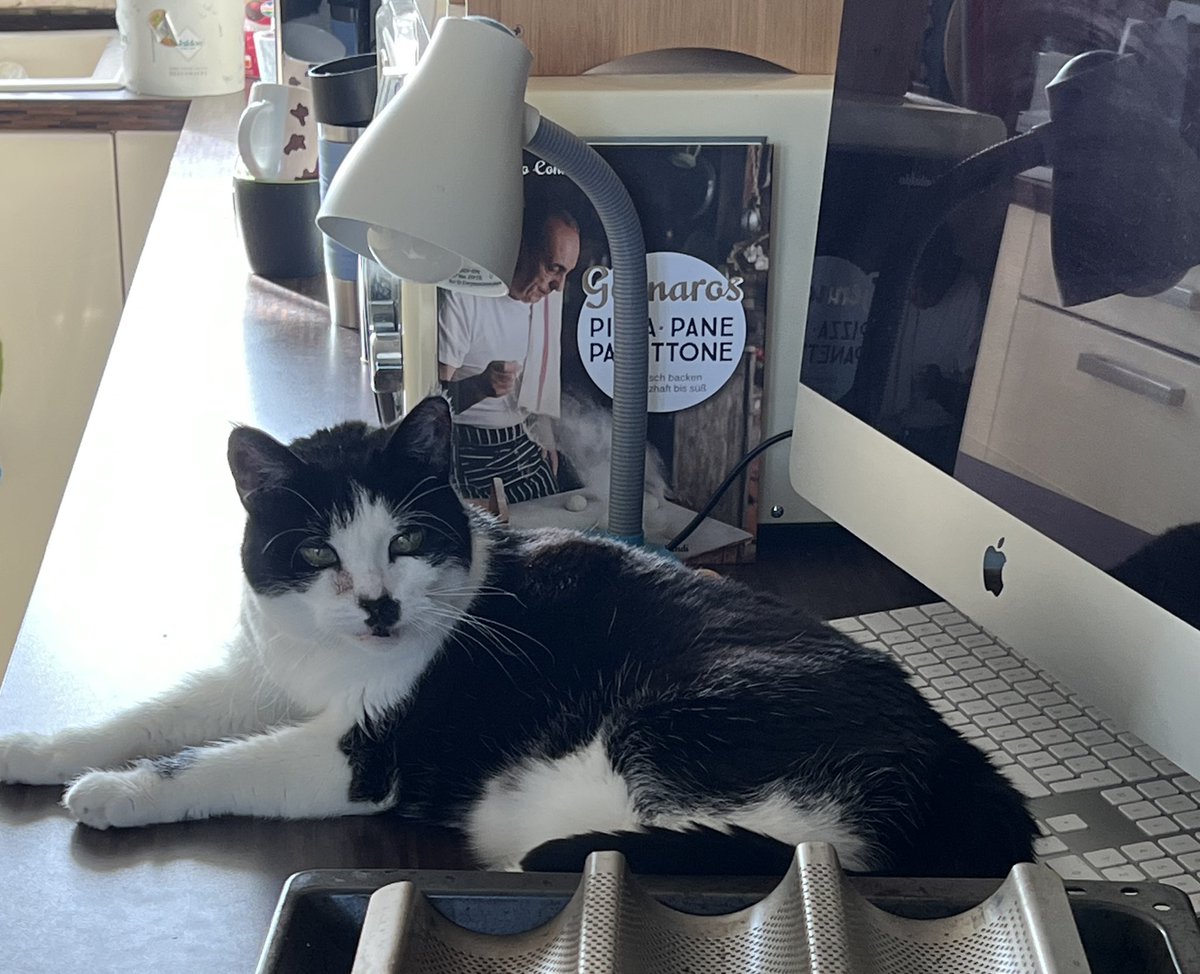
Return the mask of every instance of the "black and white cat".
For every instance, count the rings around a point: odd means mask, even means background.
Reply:
[[[240,630],[223,665],[99,726],[0,739],[0,781],[68,784],[63,803],[80,822],[100,829],[226,815],[301,818],[388,812],[461,829],[480,863],[491,868],[578,867],[591,848],[621,848],[636,869],[673,872],[783,870],[790,846],[805,839],[832,842],[847,869],[917,875],[1003,875],[1015,861],[1030,860],[1034,825],[1017,793],[981,752],[945,725],[889,658],[730,580],[709,577],[656,554],[562,530],[514,532],[462,504],[451,487],[450,414],[445,401],[431,397],[389,431],[351,422],[284,445],[257,430],[240,427],[230,436],[229,461],[247,516],[242,555],[246,583]]]

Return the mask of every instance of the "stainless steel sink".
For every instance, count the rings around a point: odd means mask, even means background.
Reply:
[[[124,86],[120,37],[116,29],[102,30],[65,30],[0,32],[0,94],[42,91],[82,91],[119,89]]]

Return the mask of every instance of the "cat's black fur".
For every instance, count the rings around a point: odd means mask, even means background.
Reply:
[[[605,540],[565,531],[519,532],[466,513],[449,486],[449,416],[445,403],[434,398],[419,406],[392,436],[353,423],[292,444],[292,452],[311,466],[300,493],[315,503],[341,504],[335,484],[353,478],[398,501],[407,494],[429,523],[440,523],[431,557],[471,562],[473,530],[488,535],[491,561],[485,586],[463,622],[421,677],[410,700],[350,730],[340,743],[353,768],[352,798],[379,802],[394,796],[399,814],[432,822],[461,824],[487,781],[528,759],[555,759],[575,752],[600,736],[616,772],[630,785],[639,814],[687,817],[688,810],[733,810],[776,788],[798,802],[835,800],[851,829],[869,840],[871,871],[912,875],[1003,875],[1018,861],[1031,860],[1035,826],[1016,791],[980,751],[943,723],[892,660],[765,594]],[[624,848],[636,870],[713,871],[703,851],[724,847],[726,864],[783,866],[788,846],[770,839],[700,829],[693,835],[591,836],[548,844],[527,857],[527,866],[577,868],[591,848]],[[248,559],[247,570],[254,585],[286,585],[293,568],[268,548],[271,565]],[[289,519],[303,512],[266,511],[246,536],[251,555]],[[384,483],[394,464],[379,459],[390,452],[404,470]],[[427,477],[437,488],[410,489]]]

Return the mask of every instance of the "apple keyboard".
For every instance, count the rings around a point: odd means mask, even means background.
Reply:
[[[1161,881],[1188,893],[1193,909],[1200,913],[1200,783],[1007,646],[943,602],[834,620],[830,623],[859,642],[891,653],[910,672],[912,682],[950,725],[988,754],[1024,795],[1042,833],[1035,842],[1036,855],[1066,880]]]

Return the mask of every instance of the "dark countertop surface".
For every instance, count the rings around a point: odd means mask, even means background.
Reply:
[[[234,423],[252,423],[285,440],[344,419],[375,420],[375,411],[354,332],[330,327],[317,280],[289,287],[249,275],[234,225],[230,183],[236,153],[234,132],[243,97],[232,95],[193,101],[0,696],[0,732],[53,730],[94,721],[169,686],[186,672],[217,661],[236,614],[240,582],[238,554],[242,514],[225,461],[226,438]],[[6,883],[0,902],[0,969],[17,974],[66,971],[213,974],[253,970],[283,883],[289,874],[314,867],[454,867],[464,863],[448,836],[381,818],[285,823],[230,818],[103,833],[76,826],[58,805],[60,788],[4,786],[0,788],[0,865]]]

